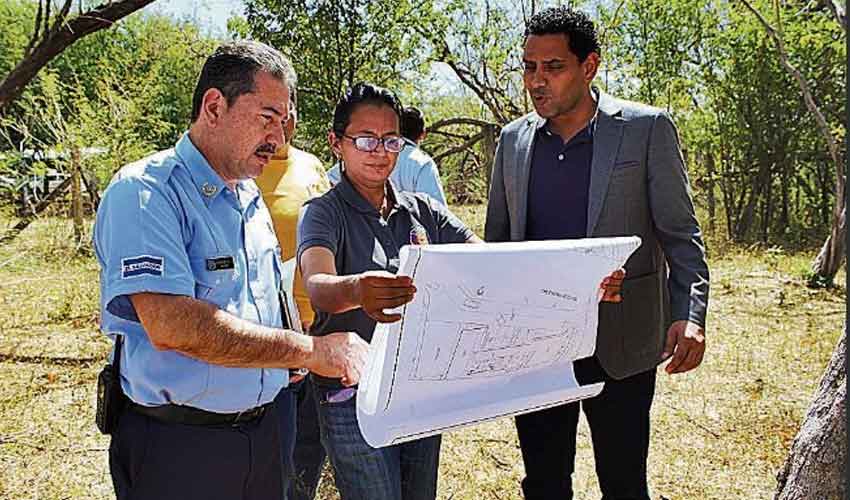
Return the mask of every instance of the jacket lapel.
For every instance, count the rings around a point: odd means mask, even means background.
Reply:
[[[516,231],[512,239],[517,240],[524,240],[526,232],[528,197],[528,191],[534,139],[540,117],[535,113],[531,113],[527,118],[518,138],[516,153],[516,163],[517,167],[516,184],[517,201],[515,219],[517,222],[516,227]]]
[[[606,197],[610,178],[622,138],[623,128],[623,121],[621,115],[621,109],[613,98],[603,92],[599,91],[598,111],[596,128],[593,139],[593,153],[589,191],[587,236],[592,237]]]

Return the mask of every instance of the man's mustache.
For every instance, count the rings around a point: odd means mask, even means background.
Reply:
[[[272,144],[268,143],[257,148],[256,153],[265,153],[274,154],[276,150],[276,146]]]

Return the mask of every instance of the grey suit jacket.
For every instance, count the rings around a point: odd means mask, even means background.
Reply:
[[[597,123],[594,136],[589,195],[587,233],[589,237],[639,235],[643,244],[627,261],[622,304],[601,303],[596,353],[605,371],[614,378],[623,378],[651,368],[660,363],[667,329],[673,320],[690,320],[704,327],[708,301],[709,277],[700,230],[695,214],[675,125],[665,112],[641,104],[619,100],[599,91]],[[536,131],[542,119],[534,112],[506,125],[501,133],[493,167],[484,237],[488,241],[520,241],[525,240],[529,175]]]

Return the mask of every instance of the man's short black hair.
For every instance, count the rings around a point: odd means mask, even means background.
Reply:
[[[418,108],[411,106],[403,108],[400,126],[400,131],[402,136],[414,142],[418,141],[425,131],[425,122],[423,113]]]
[[[191,122],[196,121],[199,116],[203,97],[207,90],[215,87],[223,94],[229,106],[241,95],[254,91],[255,76],[258,71],[265,71],[280,80],[292,90],[297,86],[297,76],[290,61],[279,51],[263,43],[253,41],[243,40],[224,44],[218,47],[212,55],[208,57],[201,71],[193,96]]]
[[[584,62],[590,53],[595,52],[601,55],[601,51],[598,40],[595,26],[592,20],[583,12],[571,9],[565,6],[560,6],[543,10],[533,16],[527,23],[524,35],[526,39],[531,35],[536,36],[554,34],[563,34],[567,36],[570,50],[577,56],[580,62]]]

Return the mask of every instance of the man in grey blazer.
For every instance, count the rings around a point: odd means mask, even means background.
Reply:
[[[594,26],[585,14],[562,7],[544,10],[532,17],[526,28],[524,50],[524,83],[536,111],[507,125],[501,133],[492,174],[485,231],[486,241],[508,241],[637,235],[644,241],[626,264],[622,304],[601,304],[595,356],[575,362],[580,381],[606,380],[605,390],[597,397],[580,403],[591,428],[596,467],[603,499],[650,499],[646,479],[650,408],[654,393],[656,366],[672,356],[665,369],[669,374],[686,372],[701,364],[705,347],[704,332],[708,295],[708,269],[675,127],[669,116],[661,110],[611,97],[590,85],[598,68],[600,51]],[[571,476],[574,462],[579,402],[517,417],[516,421],[526,473],[522,486],[526,499],[572,499]]]

